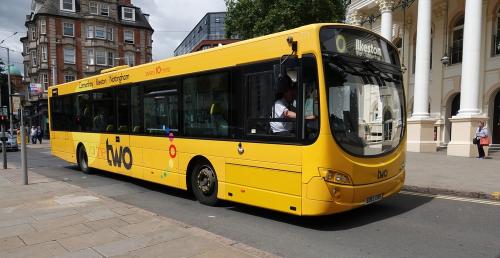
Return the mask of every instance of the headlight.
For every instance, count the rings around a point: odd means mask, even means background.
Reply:
[[[352,182],[349,176],[345,173],[337,171],[330,169],[320,169],[320,172],[325,181],[340,184],[348,185],[352,185]]]

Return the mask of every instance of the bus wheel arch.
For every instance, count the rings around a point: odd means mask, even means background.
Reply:
[[[83,173],[89,174],[91,171],[91,169],[88,164],[88,158],[87,154],[86,149],[83,143],[79,143],[77,146],[76,151],[76,155],[77,163],[80,169]]]
[[[196,198],[200,203],[207,205],[212,206],[216,205],[218,201],[217,197],[218,189],[218,182],[216,172],[213,166],[208,159],[202,156],[195,156],[190,161],[187,168],[186,181],[188,189]]]

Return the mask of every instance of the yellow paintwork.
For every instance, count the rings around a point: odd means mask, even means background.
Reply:
[[[91,167],[113,172],[181,189],[188,189],[187,169],[190,161],[197,156],[203,156],[209,160],[217,173],[218,183],[218,198],[266,208],[298,215],[325,215],[348,210],[363,205],[367,197],[381,193],[385,197],[400,191],[404,181],[404,172],[406,139],[404,138],[398,148],[387,155],[375,158],[364,158],[354,157],[344,152],[335,142],[330,131],[321,55],[319,44],[319,31],[321,26],[333,24],[316,24],[204,51],[111,72],[52,87],[49,91],[49,101],[56,89],[58,95],[109,87],[136,82],[217,69],[267,60],[276,59],[292,51],[286,40],[291,35],[298,43],[298,56],[305,54],[313,54],[317,57],[319,82],[320,114],[320,130],[318,138],[314,144],[303,146],[242,142],[243,154],[238,153],[238,141],[225,141],[176,138],[171,142],[168,137],[154,137],[129,135],[67,132],[51,132],[52,154],[75,164],[77,144],[83,144],[87,150],[89,163]],[[107,160],[106,140],[118,151],[120,147],[128,147],[133,157],[132,169],[110,165]],[[355,185],[338,185],[327,182],[320,175],[320,168],[330,169],[348,174]],[[384,179],[377,179],[378,169],[387,169],[388,177]],[[175,158],[170,158],[169,147],[172,143],[177,148]],[[348,25],[334,24],[340,28]],[[120,136],[120,142],[116,142],[116,136]],[[363,30],[357,27],[349,27],[355,29]]]

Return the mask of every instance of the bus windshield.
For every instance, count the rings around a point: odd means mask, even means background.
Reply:
[[[398,66],[393,63],[391,59],[386,59],[382,56],[378,59],[365,56],[355,56],[343,53],[336,53],[328,51],[323,51],[323,62],[325,77],[326,91],[328,95],[328,106],[331,131],[337,143],[347,152],[356,156],[375,156],[390,152],[397,147],[403,138],[404,130],[404,98],[401,72]],[[369,50],[375,53],[379,50]]]

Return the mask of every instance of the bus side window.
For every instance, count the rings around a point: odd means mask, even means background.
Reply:
[[[219,72],[206,75],[188,77],[183,80],[183,92],[184,132],[186,136],[200,136],[221,138],[220,137],[229,137],[229,127],[228,123],[229,111],[229,72]]]
[[[303,136],[302,138],[305,140],[311,140],[315,139],[318,134],[319,128],[319,109],[318,92],[317,67],[316,62],[314,56],[310,55],[304,55],[302,59],[302,80],[301,80],[303,96],[303,117],[304,121]]]

